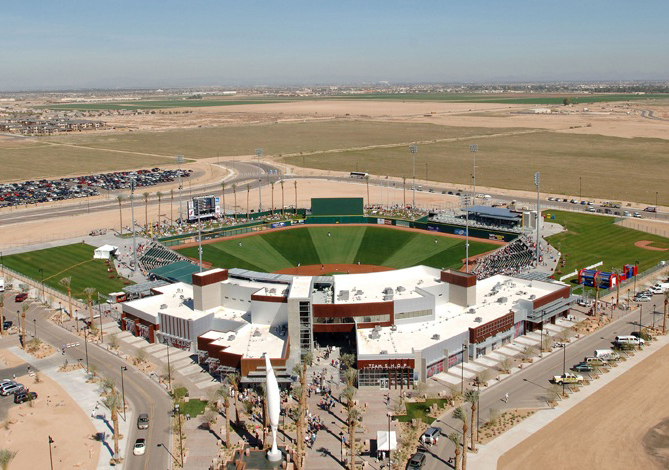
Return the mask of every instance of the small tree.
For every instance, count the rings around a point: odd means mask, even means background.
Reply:
[[[484,369],[480,371],[479,371],[476,376],[476,380],[479,385],[483,385],[485,386],[490,378],[491,373],[489,369]]]
[[[498,370],[503,373],[507,374],[511,372],[510,371],[513,365],[513,361],[510,358],[506,357],[499,363],[498,368]]]
[[[94,324],[94,317],[92,307],[92,299],[96,292],[96,288],[88,287],[83,290],[83,294],[85,295],[87,299],[87,303],[89,312],[90,322],[91,328]]]
[[[140,348],[141,349],[138,349],[135,355],[134,360],[136,365],[141,364],[143,364],[146,360],[147,353],[144,349]]]
[[[148,232],[148,201],[150,196],[150,192],[144,192],[143,194],[145,210],[145,232]]]
[[[571,99],[568,97],[566,97],[562,99],[564,107],[565,106],[567,106],[571,104]]]
[[[123,233],[122,214],[122,204],[125,198],[121,195],[117,195],[117,201],[119,205],[120,228],[119,233],[121,236]]]
[[[163,380],[170,382],[173,380],[174,376],[174,367],[171,363],[169,366],[165,364],[162,371],[162,376]],[[168,387],[171,387],[171,383],[168,383]]]
[[[460,470],[461,466],[461,444],[462,440],[461,438],[461,434],[454,432],[447,436],[450,441],[454,444],[455,450],[455,470]]]
[[[463,446],[462,465],[462,469],[466,470],[467,453],[468,449],[467,442],[468,420],[467,414],[464,408],[460,406],[453,411],[452,416],[453,418],[462,422],[462,440]]]
[[[490,407],[489,410],[489,417],[488,424],[491,426],[496,426],[499,422],[500,416],[501,414],[499,409],[494,407]]]
[[[534,356],[537,354],[537,349],[533,346],[527,346],[522,350],[521,355],[524,361],[528,361]]]
[[[471,447],[472,451],[476,451],[476,443],[478,439],[478,423],[476,419],[477,413],[477,407],[480,394],[478,390],[474,389],[470,389],[465,391],[464,397],[466,402],[470,403],[471,409]]]
[[[8,469],[11,462],[15,457],[17,453],[17,451],[13,451],[6,449],[0,449],[0,467],[2,470],[6,470]]]
[[[60,284],[67,288],[68,296],[68,312],[71,318],[72,316],[73,318],[72,307],[71,285],[71,277],[64,277],[66,278],[62,278],[59,282]],[[61,313],[61,322],[62,320],[62,311]],[[78,320],[77,323],[78,325]]]
[[[108,336],[108,345],[109,345],[111,349],[118,349],[120,344],[119,340],[116,334],[115,333]]]
[[[231,447],[230,428],[230,404],[229,399],[230,393],[228,384],[224,383],[218,390],[219,395],[223,398],[224,402],[225,414],[225,423],[226,433],[225,444],[228,449],[232,448]]]
[[[120,430],[118,420],[118,413],[121,406],[121,398],[117,391],[116,391],[114,382],[109,379],[105,380],[103,385],[105,396],[102,401],[103,405],[109,409],[111,413],[111,417],[113,425],[114,453],[114,459],[120,459],[118,442]]]
[[[542,347],[544,352],[548,352],[552,351],[553,345],[553,340],[551,336],[549,335],[545,335],[543,339]]]

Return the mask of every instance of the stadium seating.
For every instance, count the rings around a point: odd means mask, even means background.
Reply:
[[[519,274],[531,266],[535,259],[534,252],[534,243],[530,241],[527,237],[522,236],[507,245],[478,260],[476,265],[472,272],[477,275],[477,279],[482,280],[497,274]]]

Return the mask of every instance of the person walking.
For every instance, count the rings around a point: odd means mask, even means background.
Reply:
[[[504,402],[507,403],[508,403],[509,395],[508,393],[505,393],[505,397]]]

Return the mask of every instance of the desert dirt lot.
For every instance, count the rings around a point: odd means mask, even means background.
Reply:
[[[27,374],[16,379],[39,396],[31,408],[27,403],[10,407],[8,418],[9,425],[0,427],[0,447],[19,452],[9,467],[18,469],[49,468],[49,453],[48,436],[54,438],[53,453],[54,468],[71,469],[96,469],[101,445],[90,437],[96,432],[94,427],[85,413],[63,389],[43,374],[40,374],[41,383],[36,383]],[[19,365],[23,362],[7,350],[0,350],[0,356],[4,362],[13,365]]]
[[[665,346],[635,367],[503,455],[498,462],[498,470],[529,469],[542,469],[546,470],[574,468],[596,470],[600,469],[669,468],[669,443],[666,432],[666,423],[669,418],[666,395],[669,384],[669,347]]]

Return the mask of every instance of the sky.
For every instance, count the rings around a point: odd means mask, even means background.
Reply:
[[[659,80],[669,80],[669,0],[564,0],[557,2],[514,0],[405,0],[366,0],[202,1],[144,0],[104,2],[69,0],[59,2],[28,0],[3,2],[0,9],[0,90],[138,87],[294,85],[373,83],[383,81],[398,83]]]

